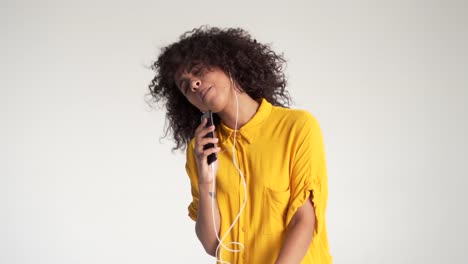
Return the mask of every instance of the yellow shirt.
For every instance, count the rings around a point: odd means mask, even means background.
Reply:
[[[321,130],[317,121],[311,114],[303,110],[296,110],[273,106],[263,98],[256,115],[238,130],[236,138],[236,152],[237,163],[245,178],[248,192],[247,204],[238,221],[223,242],[241,242],[245,247],[242,252],[234,253],[222,249],[222,259],[231,263],[244,263],[265,264],[274,263],[279,253],[286,235],[286,227],[299,207],[313,194],[313,201],[316,217],[313,241],[301,263],[318,263],[323,264],[332,263],[327,235],[325,216],[327,203],[328,189],[324,146]],[[243,203],[244,191],[242,180],[232,161],[233,130],[221,123],[216,129],[216,134],[219,139],[218,145],[222,150],[218,153],[219,167],[216,178],[217,200],[221,217],[220,230],[220,237],[223,237],[237,215]],[[186,170],[190,180],[193,199],[188,208],[189,216],[196,221],[198,204],[198,185],[197,166],[193,152],[194,140],[192,139],[187,148],[187,157]]]

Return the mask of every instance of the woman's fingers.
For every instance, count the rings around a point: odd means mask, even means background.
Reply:
[[[198,146],[199,148],[203,148],[206,144],[214,144],[218,143],[219,139],[217,138],[213,138],[209,137],[207,138],[203,138],[199,140],[201,141],[198,141]]]
[[[205,128],[207,121],[206,117],[205,120],[204,118],[198,127],[197,127],[195,131],[195,135],[199,134],[201,130],[203,130]]]
[[[215,130],[215,126],[210,126],[205,128],[204,128],[197,133],[195,135],[195,140],[198,141],[202,140],[207,134],[214,131]]]
[[[203,152],[203,146],[210,143],[215,144],[219,141],[218,140],[217,138],[206,137],[207,134],[214,131],[215,127],[214,126],[210,126],[205,128],[203,127],[206,122],[205,120],[196,130],[195,135],[195,147],[194,151],[199,155]]]
[[[196,157],[198,165],[200,179],[204,181],[211,181],[213,177],[209,171],[209,167],[207,162],[208,156],[214,153],[218,153],[221,149],[215,145],[218,143],[219,139],[214,137],[207,137],[207,133],[212,133],[216,130],[214,125],[206,127],[207,119],[203,119],[200,125],[196,128],[195,133],[195,144],[194,153]],[[215,146],[205,150],[203,149],[206,144],[212,144]],[[215,165],[217,171],[217,162],[216,160]]]
[[[207,149],[207,150],[214,149],[216,148],[216,144],[218,141],[218,139],[216,138],[205,138],[198,143],[200,144],[195,145],[195,147],[194,151],[196,156],[201,157],[205,151],[205,146],[208,144],[213,144],[214,146],[213,148],[213,146]]]
[[[221,150],[220,149],[219,147],[215,147],[213,148],[207,149],[201,152],[199,158],[201,164],[206,164],[208,166],[207,162],[207,158],[210,154],[217,153]]]
[[[203,155],[205,159],[206,158],[211,154],[216,153],[220,151],[220,148],[218,147],[213,147],[215,148],[210,148],[203,151]]]

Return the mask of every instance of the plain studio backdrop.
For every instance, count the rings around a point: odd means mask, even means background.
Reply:
[[[194,232],[194,223],[187,215],[187,206],[191,200],[189,180],[184,171],[185,153],[171,151],[173,144],[169,138],[161,139],[166,118],[163,110],[149,108],[144,99],[154,73],[147,67],[156,59],[160,48],[177,40],[182,33],[204,24],[222,27],[241,27],[247,30],[260,42],[268,43],[288,60],[286,71],[295,108],[308,109],[318,120],[324,133],[329,181],[329,201],[327,215],[329,240],[335,263],[467,263],[467,167],[468,12],[466,1],[231,1],[126,1],[12,1],[1,1],[0,82],[1,91],[0,158],[0,263],[10,264],[115,263],[215,263],[205,253]]]

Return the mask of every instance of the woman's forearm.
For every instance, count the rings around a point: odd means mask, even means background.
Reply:
[[[296,212],[288,226],[286,237],[277,260],[275,264],[281,264],[285,263],[290,264],[299,264],[304,257],[312,241],[315,222],[315,210],[309,198],[302,207]]]
[[[216,199],[216,193],[212,193],[212,184],[199,184],[199,201],[197,219],[195,228],[197,236],[202,244],[206,252],[211,255],[215,257],[216,249],[218,242],[215,234],[219,234],[220,220],[220,215],[218,205]],[[213,224],[213,220],[212,205],[214,205],[214,220],[216,224]]]

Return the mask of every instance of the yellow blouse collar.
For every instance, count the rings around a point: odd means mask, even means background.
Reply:
[[[257,134],[260,133],[260,129],[255,129],[264,122],[269,116],[271,112],[272,108],[272,104],[267,101],[266,99],[262,98],[260,102],[260,105],[257,111],[251,119],[243,126],[237,130],[236,136],[236,140],[240,140],[245,139],[245,142],[249,144],[253,142]],[[228,127],[221,121],[220,128],[218,134],[219,140],[223,143],[230,138],[234,139],[233,138],[234,134],[234,130]]]

